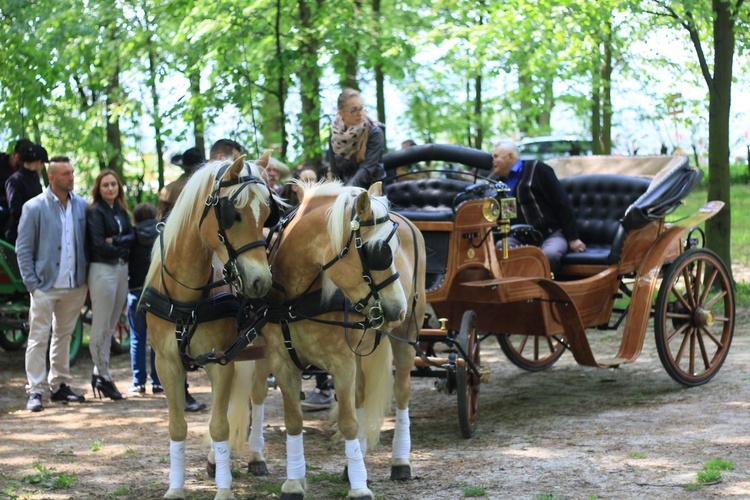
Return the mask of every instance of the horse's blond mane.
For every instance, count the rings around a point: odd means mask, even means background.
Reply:
[[[348,240],[350,229],[350,222],[352,218],[352,207],[358,195],[366,190],[358,187],[344,186],[338,182],[331,182],[313,186],[311,192],[305,192],[305,197],[336,196],[335,200],[326,212],[328,229],[332,250],[336,254],[340,253]],[[371,208],[375,220],[388,214],[390,206],[388,199],[384,196],[371,196]],[[392,225],[386,223],[374,227],[367,237],[365,245],[371,241],[385,238],[391,233]],[[323,294],[323,300],[327,301],[336,292],[336,287],[330,279],[324,275],[322,290]],[[398,243],[397,238],[391,238],[390,244],[394,255],[398,249]],[[355,251],[352,247],[349,251]]]
[[[188,180],[170,213],[166,224],[163,230],[163,245],[165,254],[169,253],[175,246],[180,244],[180,235],[192,230],[197,231],[206,201],[211,191],[215,177],[220,169],[229,162],[225,160],[214,160],[207,163],[192,174]],[[257,184],[253,183],[242,189],[234,203],[239,208],[244,207],[250,202],[257,222],[260,215],[260,203],[268,203],[269,189],[263,184]],[[251,175],[261,179],[261,172],[260,167],[247,161],[241,175]],[[156,262],[161,263],[161,245],[157,242],[152,252],[152,263]],[[240,188],[241,184],[221,189],[221,196],[230,196]],[[152,265],[146,278],[146,283],[149,283],[158,266]],[[283,207],[287,204],[272,191],[272,198]]]

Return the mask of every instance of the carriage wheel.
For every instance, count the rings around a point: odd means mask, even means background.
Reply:
[[[508,359],[516,366],[530,372],[542,371],[552,366],[563,354],[566,348],[564,336],[554,337],[507,334],[497,334],[497,340],[502,350]]]
[[[478,406],[480,379],[465,363],[463,366],[458,366],[456,372],[456,388],[458,399],[459,426],[463,437],[468,438],[472,437],[476,429],[476,424],[478,413]],[[458,338],[458,343],[476,367],[480,367],[480,355],[476,324],[476,315],[474,311],[468,310],[463,315]]]
[[[22,349],[26,342],[29,332],[28,323],[20,318],[6,316],[8,319],[7,325],[0,326],[0,347],[7,351],[16,351]]]
[[[733,287],[727,270],[720,258],[710,250],[695,248],[680,255],[667,269],[661,285],[655,307],[654,324],[657,352],[666,371],[674,380],[686,386],[697,386],[708,382],[719,370],[727,356],[733,335],[735,307]]]

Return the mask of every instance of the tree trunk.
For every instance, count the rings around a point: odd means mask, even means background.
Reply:
[[[201,74],[199,62],[193,58],[189,56],[187,72],[191,97],[190,103],[193,128],[195,141],[195,145],[201,152],[204,158],[206,157],[205,150],[205,123],[203,115],[203,104],[200,83]]]
[[[530,97],[532,92],[531,88],[532,82],[530,76],[524,73],[522,68],[519,68],[518,78],[520,110],[517,121],[519,132],[522,136],[530,135],[533,131],[533,126],[529,117],[533,114],[533,103]]]
[[[475,81],[474,109],[475,133],[475,149],[483,150],[483,132],[482,109],[482,78],[481,74],[476,76]]]
[[[119,63],[114,66],[114,73],[111,75],[107,85],[105,106],[106,134],[106,141],[109,147],[108,159],[106,163],[107,168],[114,170],[124,183],[123,171],[121,135],[119,123],[119,116],[114,110],[119,102],[119,93],[120,89],[119,80]]]
[[[159,97],[156,86],[156,57],[151,37],[149,34],[147,40],[149,67],[149,79],[148,83],[150,88],[153,107],[153,114],[152,116],[156,148],[157,160],[158,191],[160,192],[165,183],[164,174],[164,164],[163,153],[164,143],[162,135],[162,126]],[[143,177],[139,180],[143,183]],[[143,173],[145,176],[145,167]]]
[[[300,24],[302,28],[300,48],[300,66],[298,75],[300,80],[302,112],[300,117],[303,139],[303,150],[307,163],[319,173],[319,178],[322,171],[322,157],[320,141],[320,80],[322,72],[318,62],[319,39],[314,30],[315,26],[312,9],[313,5],[319,10],[323,0],[315,0],[315,4],[306,0],[298,0],[300,19]]]
[[[554,88],[553,90],[554,79],[550,78],[551,79],[545,79],[544,84],[542,108],[538,116],[537,122],[540,135],[549,135],[551,132],[551,112],[554,106]]]
[[[286,121],[285,105],[286,95],[286,67],[282,49],[281,38],[281,19],[282,13],[281,0],[276,0],[275,36],[278,73],[277,78],[277,101],[279,114],[278,117],[281,149],[280,153],[282,157],[286,159],[289,144],[287,134],[285,129]]]
[[[377,118],[381,123],[386,124],[386,118],[384,88],[384,74],[377,36],[375,41],[377,48],[377,60],[374,66],[375,81],[376,87],[376,96]],[[373,17],[375,22],[375,26],[381,26],[381,14],[380,10],[381,4],[380,0],[372,0]],[[384,142],[384,150],[387,150],[387,129],[383,128]]]
[[[709,92],[709,134],[708,157],[709,172],[708,199],[724,201],[725,207],[718,214],[706,222],[706,234],[707,246],[717,253],[731,271],[731,253],[730,249],[731,233],[730,181],[729,170],[729,124],[731,101],[732,70],[735,41],[735,26],[731,11],[733,4],[722,0],[712,0],[715,17],[713,26],[714,48],[714,75],[712,81],[707,81]]]
[[[612,139],[611,135],[612,119],[611,85],[612,69],[612,38],[611,33],[612,25],[611,21],[606,24],[606,29],[603,42],[604,58],[601,70],[601,78],[602,100],[601,118],[602,122],[601,131],[601,139],[602,153],[609,155],[612,151]]]

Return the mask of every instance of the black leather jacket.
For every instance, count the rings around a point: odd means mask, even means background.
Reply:
[[[89,207],[87,214],[87,232],[86,236],[90,262],[112,264],[127,263],[129,252],[135,241],[135,237],[129,215],[123,207],[116,203],[111,208],[107,203],[99,202]],[[112,243],[105,242],[107,237],[112,237]]]

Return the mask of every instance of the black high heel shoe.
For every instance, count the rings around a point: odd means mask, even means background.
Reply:
[[[103,394],[112,400],[119,400],[124,399],[122,395],[117,389],[113,381],[108,381],[104,379],[100,376],[92,375],[92,389],[95,389],[95,395],[97,392],[100,400]]]

